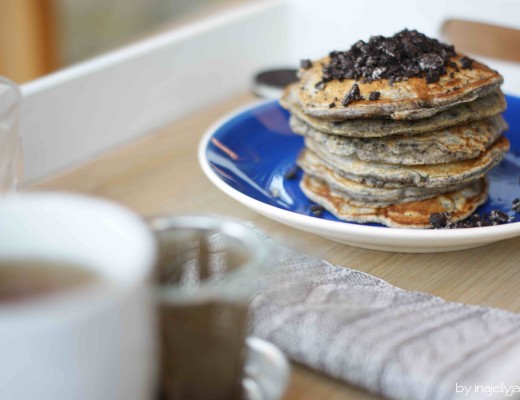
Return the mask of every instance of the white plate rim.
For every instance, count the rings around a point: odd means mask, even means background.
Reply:
[[[323,232],[330,232],[333,236],[344,235],[345,240],[350,239],[381,243],[381,241],[397,243],[427,247],[435,247],[444,245],[448,241],[456,241],[458,245],[477,243],[489,243],[514,237],[520,235],[520,222],[517,222],[494,226],[446,230],[379,227],[326,220],[301,214],[273,206],[252,198],[233,188],[221,179],[212,169],[206,155],[206,149],[216,131],[224,124],[244,113],[266,104],[277,101],[269,99],[251,102],[226,114],[210,126],[200,140],[198,148],[198,161],[206,177],[218,188],[232,198],[249,208],[279,222],[293,226],[299,226],[310,232]]]

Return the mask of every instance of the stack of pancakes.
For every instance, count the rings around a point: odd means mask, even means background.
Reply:
[[[425,67],[414,76],[379,78],[380,70],[372,67],[369,79],[358,77],[349,79],[332,69],[331,57],[337,56],[337,52],[317,61],[304,61],[299,73],[300,81],[288,87],[281,100],[282,106],[291,112],[290,125],[293,131],[305,136],[305,147],[297,161],[304,173],[300,186],[307,197],[341,219],[360,223],[375,222],[394,227],[423,228],[431,227],[430,218],[431,213],[447,213],[454,223],[471,215],[477,207],[486,201],[488,188],[486,174],[502,160],[510,145],[502,134],[508,127],[501,115],[507,105],[499,87],[503,80],[501,75],[486,66],[453,51],[442,65],[430,54],[423,55],[415,48],[415,54],[422,60],[435,60],[437,69]],[[342,64],[347,73],[353,75],[346,60]],[[358,42],[360,49],[366,42]],[[334,73],[341,78],[334,79]]]

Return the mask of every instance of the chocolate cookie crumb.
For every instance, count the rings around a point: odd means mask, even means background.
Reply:
[[[485,213],[482,217],[477,213],[476,213],[472,215],[472,216],[465,220],[459,222],[458,224],[465,223],[466,223],[467,227],[475,227],[490,226],[491,224],[486,214]]]
[[[323,90],[325,87],[325,83],[322,81],[318,81],[320,82],[316,83],[315,88],[319,90]]]
[[[295,166],[288,170],[285,174],[285,179],[292,180],[296,179],[298,177],[298,173],[300,170],[300,166],[299,168],[296,164]]]
[[[304,59],[300,61],[300,65],[302,69],[308,69],[312,68],[313,64],[312,63],[309,59]]]
[[[452,229],[456,228],[458,229],[463,228],[468,228],[475,227],[479,226],[477,225],[480,220],[480,215],[476,214],[474,214],[463,220],[451,225],[449,228]]]
[[[467,57],[462,57],[460,60],[461,64],[461,68],[464,69],[472,69],[473,64],[473,60]]]
[[[354,83],[351,88],[345,95],[341,101],[341,104],[346,107],[349,104],[354,101],[363,99],[363,97],[361,96],[359,87],[357,83]]]
[[[323,213],[325,210],[325,208],[319,205],[311,205],[310,209],[313,215],[317,217],[321,217]]]
[[[429,221],[433,228],[435,229],[439,229],[446,228],[449,221],[449,214],[445,212],[438,212],[436,213],[431,213],[429,217]]]
[[[333,108],[337,105],[333,102],[331,102],[328,107],[331,108]]]
[[[520,212],[520,198],[517,198],[513,200],[512,205],[512,210],[516,212]]]
[[[372,91],[374,92],[370,92],[369,96],[369,100],[372,101],[378,100],[380,97],[380,95],[381,93],[377,91]]]
[[[450,222],[448,217],[444,228],[449,229],[471,228],[478,227],[484,227],[488,226],[501,225],[510,222],[513,218],[506,213],[500,210],[492,210],[489,214],[485,214],[481,215],[477,213],[473,214],[469,217],[461,221],[454,223]],[[431,214],[430,216],[430,221],[435,229],[436,227],[431,221]]]
[[[357,80],[362,78],[364,83],[387,78],[392,83],[401,81],[411,77],[421,77],[425,78],[428,72],[436,71],[439,76],[445,75],[451,58],[456,56],[454,47],[440,42],[414,30],[404,30],[391,37],[375,36],[371,37],[368,42],[358,41],[348,51],[334,51],[330,53],[330,62],[322,67],[322,79],[326,82],[331,80],[352,79]]]
[[[430,70],[432,71],[428,71],[425,78],[426,79],[426,83],[429,84],[434,83],[439,81],[440,77],[440,76],[439,72],[435,70]]]
[[[489,219],[492,224],[495,225],[500,225],[509,222],[509,215],[504,212],[500,210],[492,210],[489,215]]]

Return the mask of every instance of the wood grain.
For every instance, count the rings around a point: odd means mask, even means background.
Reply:
[[[308,233],[304,233],[259,216],[223,194],[204,177],[197,163],[196,152],[198,142],[208,126],[225,113],[255,99],[250,95],[244,94],[178,122],[156,133],[103,156],[77,169],[36,185],[33,189],[44,190],[63,190],[99,196],[117,201],[146,216],[176,213],[214,213],[254,222],[270,235],[285,245],[336,264],[351,267],[379,277],[395,285],[408,290],[429,292],[449,300],[498,307],[513,311],[520,312],[520,297],[517,292],[520,285],[520,237],[477,249],[449,253],[427,254],[408,254],[380,252],[360,249],[336,243]],[[301,367],[295,366],[290,387],[284,400],[345,399],[375,399],[380,398]]]
[[[18,83],[23,83],[41,76],[50,72],[58,66],[54,11],[55,7],[53,0],[2,0],[0,4],[0,73]]]
[[[520,30],[502,26],[473,21],[457,19],[449,19],[442,24],[441,31],[444,37],[460,51],[464,53],[469,53],[494,58],[512,61],[520,62]]]

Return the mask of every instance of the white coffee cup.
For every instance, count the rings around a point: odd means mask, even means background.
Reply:
[[[0,261],[13,259],[55,261],[79,265],[94,269],[101,278],[97,283],[46,297],[30,299],[10,304],[0,304],[0,399],[12,400],[150,400],[154,394],[156,367],[154,345],[154,319],[153,304],[147,294],[146,284],[151,274],[155,257],[155,244],[152,236],[144,223],[130,211],[106,201],[82,196],[62,194],[23,194],[0,200]]]

